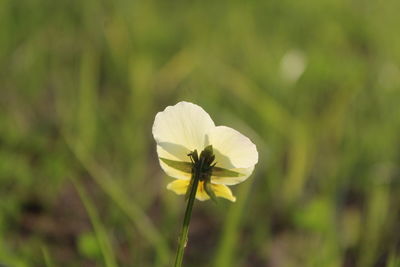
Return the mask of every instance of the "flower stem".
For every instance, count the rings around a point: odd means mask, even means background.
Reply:
[[[194,179],[193,183],[188,200],[187,208],[186,209],[183,223],[182,230],[179,240],[178,248],[175,261],[175,267],[181,267],[182,265],[184,250],[186,246],[188,238],[188,233],[191,216],[193,206],[196,194],[199,181],[200,180],[196,177],[192,177],[192,179]],[[194,175],[197,176],[197,173]]]

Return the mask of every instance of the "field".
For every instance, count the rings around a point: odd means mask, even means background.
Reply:
[[[0,0],[0,265],[13,267],[48,266],[172,266],[185,208],[184,198],[167,190],[166,185],[173,180],[163,172],[158,162],[152,130],[155,114],[180,101],[190,101],[203,107],[218,125],[227,125],[249,136],[256,145],[260,156],[254,173],[247,181],[231,188],[238,201],[195,202],[184,266],[262,266],[273,267],[324,266],[363,267],[400,267],[400,16],[400,2],[396,0],[378,1],[311,0],[299,1],[193,1],[59,0]]]

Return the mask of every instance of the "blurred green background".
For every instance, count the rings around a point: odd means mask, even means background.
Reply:
[[[260,151],[260,159],[253,177],[232,189],[239,200],[233,204],[222,199],[217,206],[211,202],[196,202],[184,262],[188,266],[343,266],[347,267],[400,266],[400,111],[400,33],[400,1],[290,0],[256,1],[195,1],[59,0],[0,0],[0,262],[12,266],[172,266],[185,206],[184,199],[164,188],[171,180],[160,170],[150,129],[156,113],[182,100],[194,102],[206,109],[217,124],[233,127],[251,138]]]

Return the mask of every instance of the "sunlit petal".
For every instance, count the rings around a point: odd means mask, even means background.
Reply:
[[[213,184],[211,185],[213,190],[216,195],[216,196],[224,198],[229,200],[233,202],[237,201],[236,200],[236,197],[234,197],[231,191],[228,187],[224,185]]]
[[[196,194],[196,198],[201,201],[204,201],[210,199],[210,198],[206,192],[204,188],[204,182],[200,181],[198,185],[198,186]]]
[[[174,192],[179,195],[184,195],[186,192],[189,185],[189,180],[175,180],[167,185],[167,189],[168,189]]]
[[[255,145],[251,141],[251,140],[237,131],[229,127],[223,126],[219,126],[212,129],[207,135],[208,143],[206,144],[211,144],[213,146],[214,152],[216,159],[217,166],[228,169],[241,168],[248,168],[254,166],[258,161],[258,153]]]
[[[187,102],[180,102],[173,106],[167,107],[164,111],[157,113],[153,126],[152,132],[158,146],[162,147],[164,151],[174,157],[169,159],[178,159],[184,161],[188,161],[187,153],[196,149],[201,152],[205,146],[206,138],[206,133],[215,127],[214,123],[207,112],[203,110],[200,106]]]
[[[242,174],[243,174],[243,176],[235,177],[225,177],[215,176],[211,176],[211,182],[215,184],[232,185],[234,185],[242,182],[246,180],[252,173],[254,169],[254,166],[247,168],[236,168],[231,170],[236,171]]]
[[[160,165],[167,175],[174,178],[179,179],[188,180],[191,178],[191,174],[184,172],[178,170],[169,166],[161,160],[159,160]],[[174,155],[168,152],[161,147],[162,146],[157,145],[157,150],[158,156],[162,158],[166,158],[176,160],[180,160]],[[185,161],[189,161],[189,157],[186,156]]]

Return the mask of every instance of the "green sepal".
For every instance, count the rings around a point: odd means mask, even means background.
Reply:
[[[234,171],[219,167],[213,167],[212,170],[212,176],[223,177],[238,177],[243,176],[245,175],[238,172]]]
[[[204,190],[205,190],[207,194],[214,203],[218,203],[217,198],[213,190],[212,189],[211,183],[207,181],[205,181],[203,185],[204,186]]]
[[[193,164],[190,162],[177,161],[164,158],[160,157],[159,159],[170,167],[174,168],[175,169],[186,173],[191,174]]]
[[[175,169],[186,173],[191,174],[192,172],[193,163],[189,162],[177,161],[164,158],[160,157],[160,160],[169,166]],[[212,176],[223,177],[237,177],[244,176],[244,174],[234,171],[219,167],[212,166]]]

